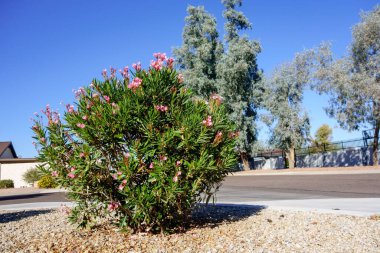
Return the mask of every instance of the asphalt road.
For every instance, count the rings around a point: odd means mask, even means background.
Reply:
[[[217,194],[217,202],[244,202],[261,201],[284,200],[319,199],[348,198],[380,198],[380,174],[341,174],[339,175],[273,175],[265,176],[261,175],[241,176],[230,176],[226,178],[220,190]]]
[[[237,203],[242,202],[262,201],[283,200],[322,199],[349,198],[380,198],[380,174],[343,174],[341,175],[275,175],[265,176],[261,175],[239,176],[230,176],[225,179],[222,186],[217,194],[217,202],[221,203],[226,202],[233,202]],[[42,202],[61,202],[70,201],[66,198],[66,194],[62,192],[56,192],[54,193],[38,193],[18,195],[0,196],[0,205]]]

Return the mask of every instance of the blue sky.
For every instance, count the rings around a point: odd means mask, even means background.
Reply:
[[[218,0],[178,1],[171,0],[117,1],[83,1],[67,0],[63,1],[4,0],[0,2],[0,124],[0,141],[12,141],[19,156],[32,157],[37,154],[32,144],[31,117],[47,104],[63,112],[60,102],[69,103],[75,100],[71,90],[89,84],[94,77],[100,77],[101,70],[111,66],[120,68],[140,60],[146,68],[154,52],[166,52],[170,54],[173,47],[181,45],[184,22],[187,5],[202,5],[217,18],[220,33],[223,37],[223,7]],[[263,50],[259,57],[259,66],[267,75],[277,65],[292,58],[296,52],[316,46],[322,41],[331,41],[337,57],[343,55],[351,40],[351,27],[359,21],[359,12],[371,10],[378,1],[364,0],[325,0],[315,1],[295,0],[289,1],[245,0],[241,9],[253,24],[253,30],[247,32],[250,38],[260,40]],[[311,92],[306,92],[304,104],[311,118],[312,133],[325,122],[334,128],[334,140],[352,139],[361,136],[361,132],[348,132],[339,128],[335,120],[327,117],[322,108],[327,105],[327,99]],[[267,134],[263,127],[259,138],[264,139]]]

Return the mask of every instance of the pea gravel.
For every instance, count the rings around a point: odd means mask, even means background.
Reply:
[[[14,211],[0,211],[0,252],[164,252],[380,252],[380,220],[375,217],[361,217],[315,213],[313,212],[279,211],[248,207],[224,206],[214,206],[201,209],[194,213],[190,227],[184,232],[179,232],[169,235],[138,233],[140,234],[119,233],[117,228],[110,225],[102,225],[90,230],[79,230],[67,222],[64,212],[57,210]]]

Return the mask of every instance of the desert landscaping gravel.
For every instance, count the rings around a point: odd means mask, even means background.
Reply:
[[[184,232],[163,235],[159,234],[154,235],[145,233],[132,234],[118,232],[117,228],[110,225],[103,225],[90,230],[78,230],[75,226],[68,223],[65,214],[59,210],[9,211],[0,211],[0,235],[1,239],[0,252],[380,252],[380,221],[379,216],[367,217],[361,217],[327,214],[322,214],[314,212],[277,211],[252,207],[222,206],[212,206],[200,210],[193,215],[193,220],[189,228]]]

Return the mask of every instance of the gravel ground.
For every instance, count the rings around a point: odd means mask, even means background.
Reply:
[[[380,252],[380,216],[374,216],[369,218],[308,212],[285,212],[249,207],[225,206],[206,207],[194,214],[194,218],[190,228],[186,232],[167,235],[135,234],[121,233],[114,227],[104,225],[90,231],[84,230],[78,230],[67,222],[64,214],[58,210],[16,211],[0,211],[0,252]]]

